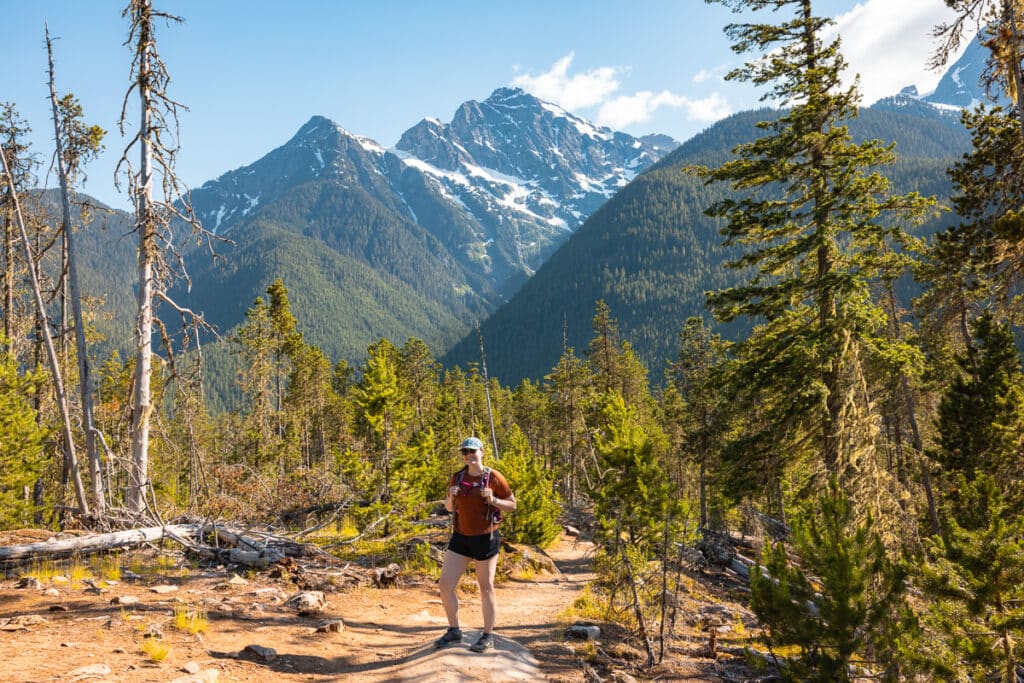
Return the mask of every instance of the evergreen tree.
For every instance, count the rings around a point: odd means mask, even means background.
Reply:
[[[613,556],[618,556],[620,542],[643,546],[647,553],[656,549],[666,511],[672,500],[668,478],[654,454],[652,441],[641,425],[635,408],[629,407],[619,393],[607,393],[603,414],[602,429],[595,438],[597,457],[597,476],[588,491],[594,503],[594,515],[599,528],[597,539],[598,544]]]
[[[258,466],[268,461],[275,448],[274,429],[276,414],[274,407],[274,380],[275,340],[268,306],[262,298],[258,297],[251,308],[246,312],[246,322],[239,327],[231,338],[243,360],[240,366],[239,382],[247,404],[247,412],[251,426],[245,450],[251,454],[251,463]]]
[[[960,473],[954,480],[954,494],[947,497],[944,532],[931,540],[927,561],[923,568],[923,584],[929,598],[929,622],[942,636],[944,648],[928,648],[930,669],[944,680],[969,681],[988,680],[995,671],[1003,683],[1017,683],[1016,664],[1023,655],[1019,642],[1024,632],[1024,518],[1008,504],[997,480],[989,474],[979,473],[972,478]]]
[[[22,528],[31,524],[34,510],[32,497],[25,494],[40,477],[44,468],[43,443],[49,430],[36,422],[37,415],[30,400],[40,382],[38,377],[20,374],[11,355],[5,352],[0,355],[0,529]]]
[[[505,436],[500,469],[513,490],[517,500],[517,511],[505,515],[501,525],[503,537],[513,542],[533,544],[546,548],[559,534],[562,528],[557,520],[561,510],[560,500],[554,490],[552,475],[544,469],[539,459],[533,454],[523,433],[518,426],[514,426]]]
[[[548,401],[548,419],[552,427],[553,437],[552,442],[561,458],[559,464],[560,477],[565,499],[570,509],[576,509],[585,453],[590,451],[590,433],[586,417],[592,413],[592,406],[596,401],[597,394],[594,388],[594,378],[587,364],[575,354],[572,347],[566,347],[556,366],[546,377]]]
[[[828,489],[794,526],[793,547],[801,562],[793,563],[781,541],[764,548],[763,566],[751,569],[751,608],[768,630],[768,643],[771,648],[798,646],[800,657],[785,660],[781,668],[786,680],[839,683],[851,680],[850,665],[871,669],[882,680],[899,681],[900,645],[915,633],[916,626],[904,600],[905,572],[888,559],[870,516],[854,527],[852,504],[833,478]]]
[[[681,441],[677,446],[689,455],[691,460],[697,463],[701,528],[709,528],[708,502],[708,470],[712,463],[713,454],[720,450],[719,444],[723,436],[723,396],[716,384],[715,370],[724,363],[727,344],[716,334],[712,334],[700,318],[692,317],[687,320],[683,330],[679,335],[681,347],[677,361],[669,363],[667,378],[685,404],[679,418],[682,423]]]
[[[359,416],[368,427],[368,442],[371,454],[368,459],[375,465],[375,490],[371,494],[374,499],[386,504],[391,503],[393,489],[396,483],[393,461],[397,453],[406,445],[407,429],[413,418],[413,410],[408,403],[408,397],[400,388],[395,363],[398,351],[386,338],[369,347],[362,379],[354,392],[354,400]],[[389,530],[386,525],[385,535]]]
[[[977,470],[1003,478],[1015,478],[1021,475],[1020,459],[1024,452],[1024,378],[1012,331],[1008,326],[997,324],[989,311],[972,323],[973,342],[958,359],[960,373],[952,382],[941,400],[938,413],[939,447],[931,453],[951,476],[960,473],[970,477]]]
[[[714,203],[707,212],[726,219],[726,245],[746,247],[746,253],[733,265],[754,270],[749,283],[714,293],[708,300],[719,320],[732,321],[743,315],[763,320],[746,344],[737,387],[750,406],[761,405],[769,432],[761,444],[782,442],[790,457],[801,449],[787,450],[809,434],[827,471],[834,474],[846,468],[859,445],[850,439],[856,421],[864,421],[866,402],[857,392],[863,354],[886,353],[896,343],[883,339],[884,314],[870,298],[869,283],[877,278],[893,278],[906,263],[891,256],[904,239],[898,224],[920,219],[931,202],[913,193],[903,196],[891,194],[889,181],[875,169],[893,162],[892,148],[875,141],[854,144],[845,122],[857,116],[857,88],[842,89],[839,76],[846,65],[840,53],[838,39],[826,45],[821,36],[830,21],[813,15],[811,0],[716,0],[736,10],[789,10],[791,16],[777,24],[731,24],[726,29],[736,52],[763,51],[765,55],[730,73],[728,78],[770,86],[763,97],[789,107],[777,119],[759,124],[764,136],[735,149],[736,159],[701,172],[709,182],[726,182],[746,196]]]

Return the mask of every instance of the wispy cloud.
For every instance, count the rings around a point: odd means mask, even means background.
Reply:
[[[565,108],[573,111],[597,105],[605,100],[621,86],[617,76],[623,69],[615,67],[601,67],[569,76],[568,71],[575,56],[574,51],[555,62],[547,72],[537,75],[523,74],[511,80],[511,85],[521,88],[542,99],[556,103]]]
[[[926,65],[937,44],[931,33],[934,26],[950,20],[952,11],[943,3],[932,0],[867,0],[859,3],[851,10],[834,18],[837,24],[833,28],[842,37],[842,51],[850,66],[848,79],[859,73],[864,103],[869,104],[882,97],[894,94],[907,85],[917,85],[922,92],[932,91],[941,76],[941,72],[930,71]]]
[[[621,87],[620,76],[629,72],[629,68],[606,66],[571,75],[570,69],[576,53],[571,52],[554,63],[548,71],[537,75],[523,73],[512,79],[511,85],[523,89],[540,98],[557,104],[573,112],[596,107],[595,122],[620,130],[628,126],[646,121],[661,107],[681,108],[688,119],[703,122],[713,121],[732,113],[724,96],[716,93],[702,99],[693,99],[664,90],[660,92],[640,91],[630,95],[616,95]],[[702,71],[693,78],[698,83],[714,77],[715,71]]]
[[[692,78],[692,82],[696,84],[704,83],[708,81],[721,79],[728,68],[724,65],[709,69],[701,68]]]
[[[704,122],[715,121],[730,114],[731,110],[725,98],[716,92],[704,99],[694,100],[684,96],[675,95],[666,90],[656,94],[648,91],[642,91],[630,96],[620,96],[608,101],[601,105],[597,118],[598,123],[618,130],[648,120],[655,111],[664,105],[683,109],[688,119]]]

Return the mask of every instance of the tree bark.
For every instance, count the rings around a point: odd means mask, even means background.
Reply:
[[[60,129],[60,121],[55,83],[52,46],[47,27],[46,39],[49,62],[49,81],[55,140],[57,165],[61,188],[62,210],[62,231],[64,235],[64,249],[63,254],[66,259],[67,269],[65,282],[68,286],[69,294],[62,302],[62,318],[66,318],[67,299],[71,298],[79,372],[79,382],[82,410],[82,420],[85,444],[92,486],[93,501],[97,518],[102,519],[105,515],[104,488],[101,463],[94,430],[93,381],[86,343],[70,213],[70,205],[68,183],[68,170],[64,164],[63,142]]]
[[[7,161],[6,155],[0,147],[0,160],[11,191],[15,216],[20,232],[33,287],[33,291],[37,312],[43,321],[42,330],[59,410],[61,414],[63,434],[65,445],[65,462],[74,485],[80,514],[87,516],[90,512],[81,477],[77,460],[68,403],[56,352],[50,332],[45,320],[45,306],[42,296],[37,272],[22,214],[17,197],[14,178]]]
[[[59,558],[110,550],[159,540],[172,534],[180,538],[194,538],[200,530],[200,524],[163,526],[128,530],[98,535],[80,537],[57,541],[40,542],[28,544],[0,547],[0,562],[8,562],[40,558],[44,559]]]
[[[132,402],[132,459],[128,485],[127,506],[132,513],[141,514],[145,508],[145,489],[149,481],[149,450],[150,420],[153,409],[151,394],[152,356],[152,333],[154,318],[155,266],[158,249],[152,202],[152,152],[149,138],[153,104],[151,98],[150,54],[152,38],[151,3],[146,0],[139,3],[136,11],[142,15],[139,20],[137,85],[141,104],[139,139],[140,145],[140,166],[136,191],[136,228],[139,237],[138,256],[138,274],[135,369]]]

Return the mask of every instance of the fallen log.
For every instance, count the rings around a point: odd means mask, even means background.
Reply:
[[[59,559],[74,556],[101,552],[153,542],[166,538],[195,538],[201,526],[197,524],[184,524],[126,530],[102,534],[0,547],[0,565],[14,564],[37,559]]]

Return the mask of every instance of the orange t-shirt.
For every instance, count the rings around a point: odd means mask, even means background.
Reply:
[[[469,536],[474,536],[488,534],[497,528],[498,524],[492,521],[493,507],[486,504],[481,495],[481,485],[482,475],[474,476],[467,471],[462,476],[459,495],[455,497],[455,529],[458,533]],[[512,495],[512,491],[503,475],[494,469],[490,469],[488,484],[496,498],[505,499]],[[456,485],[459,476],[458,472],[449,480],[449,487]]]

